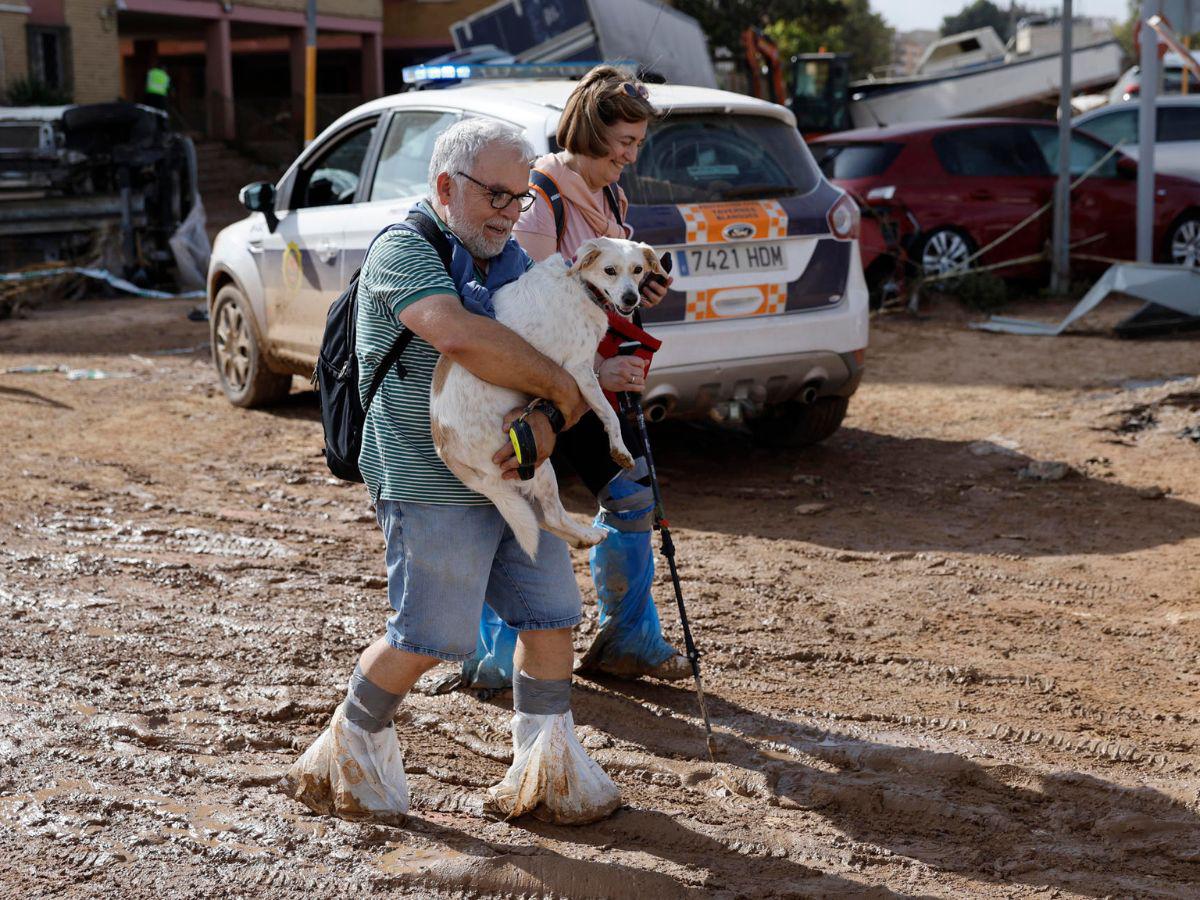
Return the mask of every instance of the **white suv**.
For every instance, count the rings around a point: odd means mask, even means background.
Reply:
[[[1156,118],[1155,166],[1157,172],[1185,177],[1200,181],[1200,95],[1169,95],[1156,98],[1157,113]],[[1121,143],[1121,151],[1134,159],[1138,158],[1140,99],[1131,100],[1110,104],[1088,112],[1074,119],[1073,127],[1099,138],[1109,144]]]
[[[644,402],[649,418],[705,416],[747,424],[765,436],[813,443],[835,432],[860,381],[868,330],[868,304],[858,245],[858,207],[823,178],[786,108],[732,93],[684,86],[651,85],[650,100],[669,114],[651,128],[636,164],[622,176],[634,237],[673,254],[675,282],[665,301],[645,314],[645,327],[664,342],[649,376]],[[427,168],[436,136],[465,115],[494,117],[521,127],[539,154],[555,149],[556,123],[574,82],[563,80],[509,80],[406,93],[372,101],[341,117],[305,150],[276,185],[257,183],[242,190],[251,215],[223,230],[216,238],[208,280],[213,355],[223,388],[233,404],[263,405],[288,392],[291,374],[309,374],[313,368],[329,305],[360,265],[372,236],[400,219],[426,194]]]

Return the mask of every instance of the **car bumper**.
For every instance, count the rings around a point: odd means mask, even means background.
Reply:
[[[868,342],[868,309],[866,288],[856,254],[846,299],[834,309],[792,314],[649,326],[652,333],[663,341],[649,373],[643,404],[673,417],[698,419],[734,402],[750,415],[763,411],[763,407],[798,399],[807,387],[816,388],[816,396],[850,396],[857,388],[862,376],[863,354]],[[714,353],[714,348],[728,349],[726,354]]]

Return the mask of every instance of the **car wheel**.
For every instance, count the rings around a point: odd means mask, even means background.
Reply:
[[[265,405],[280,400],[288,394],[291,384],[291,375],[275,373],[266,366],[259,345],[248,302],[237,288],[231,284],[225,286],[218,292],[211,314],[211,341],[213,361],[223,390],[230,402],[237,406],[247,408]]]
[[[1200,215],[1191,214],[1182,218],[1175,223],[1169,233],[1168,240],[1168,255],[1171,263],[1193,268],[1200,266]]]
[[[785,403],[771,409],[764,415],[748,421],[748,426],[755,437],[764,443],[773,446],[803,446],[819,443],[834,434],[841,425],[848,410],[850,397],[829,396],[819,398],[809,404],[794,402]]]
[[[918,253],[923,277],[932,278],[961,268],[975,251],[974,244],[966,234],[953,227],[937,228],[924,238]]]

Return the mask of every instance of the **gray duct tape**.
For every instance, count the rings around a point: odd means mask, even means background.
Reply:
[[[513,685],[514,700],[513,705],[514,711],[536,715],[553,715],[564,714],[570,710],[571,679],[535,679],[522,672],[514,674]]]
[[[402,696],[387,691],[368,680],[357,665],[348,685],[348,694],[343,707],[346,717],[354,724],[372,733],[378,732],[390,725],[402,700]]]
[[[611,488],[612,481],[602,489],[598,497],[601,506],[600,515],[601,523],[622,532],[642,532],[650,530],[653,522],[653,491],[648,482],[648,467],[644,456],[636,460],[633,468],[615,476],[614,480],[622,479],[626,481],[647,482],[634,492],[620,497],[614,497]],[[639,511],[645,511],[640,515],[633,514]]]

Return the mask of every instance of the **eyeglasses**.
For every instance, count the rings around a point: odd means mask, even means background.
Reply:
[[[534,194],[530,191],[517,194],[502,190],[496,190],[481,182],[464,172],[458,170],[456,174],[465,178],[490,195],[490,204],[493,209],[500,210],[506,209],[513,201],[517,201],[521,212],[525,212],[533,205],[535,198]]]
[[[644,100],[648,100],[648,89],[642,84],[636,84],[629,82],[624,82],[621,86],[625,93],[632,98],[640,98]]]

